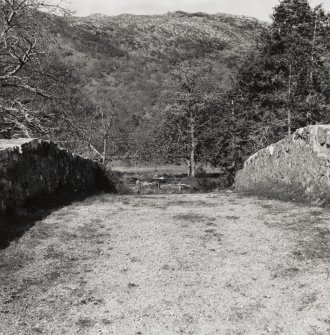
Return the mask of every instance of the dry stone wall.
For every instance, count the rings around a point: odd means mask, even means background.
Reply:
[[[59,198],[68,198],[72,199],[86,195],[96,193],[101,191],[116,192],[115,187],[104,169],[96,162],[71,153],[58,147],[54,143],[35,139],[16,139],[12,140],[0,140],[0,215],[10,211],[16,211],[30,204],[39,202],[41,204],[49,200]]]
[[[317,125],[299,129],[292,135],[266,148],[259,151],[248,159],[245,163],[243,169],[237,173],[235,181],[235,190],[239,192],[248,192],[254,194],[261,194],[278,197],[286,199],[292,199],[311,202],[323,203],[330,203],[330,125]]]

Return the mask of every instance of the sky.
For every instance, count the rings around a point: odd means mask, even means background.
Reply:
[[[109,15],[116,15],[125,13],[138,14],[163,14],[170,11],[180,10],[190,12],[205,12],[210,14],[219,12],[239,15],[243,15],[255,17],[261,20],[268,21],[272,12],[272,8],[278,4],[280,0],[70,0],[72,9],[76,10],[76,15],[84,16],[95,13],[99,13]],[[326,10],[330,12],[330,0],[309,0],[310,4],[314,6],[322,3]]]

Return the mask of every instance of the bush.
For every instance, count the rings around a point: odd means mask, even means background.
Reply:
[[[196,177],[199,178],[203,178],[207,176],[207,172],[205,170],[202,166],[199,166],[196,170]]]
[[[198,181],[198,191],[203,192],[211,192],[216,191],[227,188],[226,185],[226,184],[222,178],[199,178]]]
[[[106,174],[108,178],[113,184],[115,189],[115,193],[120,194],[130,194],[133,192],[132,191],[128,185],[123,181],[123,174],[119,172],[115,172],[111,170],[107,169],[106,172]]]

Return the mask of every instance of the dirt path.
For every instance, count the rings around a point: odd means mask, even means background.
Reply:
[[[0,252],[0,334],[101,334],[136,335],[141,334],[256,335],[263,334],[304,335],[330,335],[330,211],[323,209],[282,202],[243,197],[228,192],[220,194],[153,196],[101,196],[77,203],[55,212],[31,228],[23,237]]]

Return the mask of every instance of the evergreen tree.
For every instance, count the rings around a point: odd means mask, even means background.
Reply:
[[[329,15],[325,13],[321,6],[312,9],[307,0],[283,0],[274,10],[271,26],[258,37],[255,48],[247,55],[245,60],[239,69],[233,89],[229,92],[222,104],[222,110],[217,122],[213,122],[214,128],[204,150],[211,150],[210,156],[212,165],[220,165],[224,167],[231,182],[236,171],[241,168],[245,159],[254,152],[284,137],[299,127],[328,121],[329,101],[329,74],[325,65],[325,61],[329,48]]]
[[[256,123],[260,127],[258,120],[262,122],[262,127],[269,126],[268,142],[284,137],[286,130],[289,134],[294,129],[310,124],[321,122],[326,119],[327,105],[329,98],[329,77],[323,60],[328,48],[329,18],[320,5],[313,10],[309,5],[307,0],[284,0],[274,9],[273,22],[269,29],[260,37],[256,49],[249,56],[239,72],[237,89],[240,95],[237,99],[245,100],[245,104],[251,111],[251,117],[255,119]]]
[[[208,151],[209,162],[214,165],[223,167],[227,175],[229,182],[233,182],[236,171],[241,168],[246,158],[261,148],[279,140],[296,129],[310,124],[325,123],[329,121],[329,74],[325,63],[330,51],[329,44],[330,22],[328,14],[324,12],[321,6],[312,9],[307,0],[283,0],[274,10],[271,25],[259,37],[254,48],[246,57],[237,74],[233,89],[229,91],[221,104],[221,112],[212,123],[213,129],[204,139],[205,146],[204,150]]]

